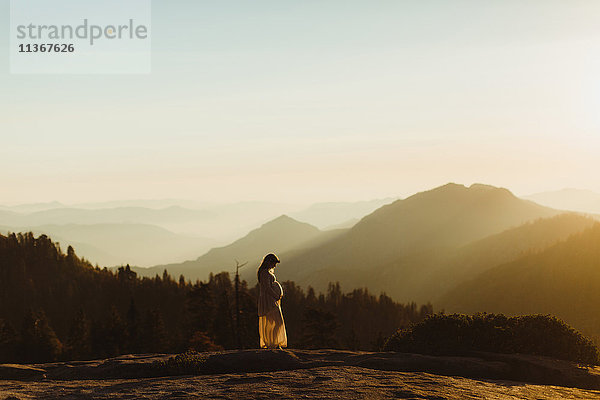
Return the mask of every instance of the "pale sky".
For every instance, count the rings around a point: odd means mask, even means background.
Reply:
[[[290,202],[357,200],[407,195],[452,181],[467,184],[478,182],[507,187],[518,195],[570,187],[600,191],[600,1],[576,1],[416,1],[287,0],[261,1],[153,1],[151,75],[10,75],[8,61],[9,0],[0,0],[0,52],[6,55],[0,65],[0,203],[59,201],[67,203],[138,198],[179,198],[212,201],[266,200]]]

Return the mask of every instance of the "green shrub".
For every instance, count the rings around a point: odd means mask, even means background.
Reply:
[[[451,315],[437,314],[429,316],[425,320],[406,329],[399,330],[387,340],[384,346],[384,351],[393,351],[428,354],[442,354],[463,355],[473,351],[480,351],[500,353],[517,353],[537,355],[591,364],[599,364],[600,359],[598,349],[591,340],[585,337],[558,318],[547,315],[531,315],[510,317],[500,314],[491,314],[484,313],[472,315],[455,314]]]

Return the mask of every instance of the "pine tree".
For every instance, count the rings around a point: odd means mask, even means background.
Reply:
[[[91,339],[91,330],[90,323],[82,309],[80,309],[72,323],[65,349],[67,358],[73,360],[81,360],[88,359],[92,356]]]
[[[125,325],[118,311],[115,306],[112,306],[108,319],[104,325],[102,330],[104,334],[103,346],[105,356],[111,357],[122,354],[126,346],[127,340]]]
[[[127,353],[139,353],[142,347],[140,341],[141,332],[140,328],[139,313],[135,304],[133,297],[131,297],[129,308],[127,312],[126,325],[126,343],[127,341],[126,350]]]
[[[0,363],[7,363],[16,361],[16,357],[15,350],[18,343],[18,339],[17,334],[15,330],[10,323],[0,319]]]
[[[336,348],[340,346],[336,338],[336,331],[339,326],[339,324],[334,314],[330,312],[314,308],[308,308],[304,314],[303,323],[303,345],[308,348],[318,349],[325,348]]]
[[[169,345],[168,337],[161,314],[155,309],[153,309],[146,313],[144,320],[143,327],[142,348],[144,352],[151,353],[163,353],[168,351]]]
[[[43,311],[34,312],[30,311],[24,317],[20,335],[19,353],[18,356],[20,362],[47,362],[56,361],[62,353],[62,344],[49,324],[45,314]]]

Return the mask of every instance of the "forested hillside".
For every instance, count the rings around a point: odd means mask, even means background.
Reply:
[[[115,272],[94,267],[88,262],[77,257],[72,248],[68,248],[66,254],[46,236],[35,237],[29,233],[0,236],[0,362],[37,362],[65,359],[103,358],[125,353],[158,352],[178,352],[190,349],[202,350],[238,347],[237,332],[243,347],[257,347],[258,341],[256,300],[257,288],[240,281],[239,322],[240,330],[236,330],[236,314],[234,284],[227,273],[212,275],[205,281],[189,282],[181,278],[176,280],[166,273],[152,278],[140,278],[126,266]],[[383,340],[398,328],[419,321],[432,312],[431,305],[418,307],[414,304],[397,304],[385,295],[374,296],[362,288],[343,294],[338,285],[331,284],[327,293],[319,294],[310,288],[305,291],[289,281],[283,282],[285,295],[282,301],[290,347],[325,347],[363,349],[379,348]]]
[[[481,311],[503,313],[511,315],[539,313],[555,315],[584,333],[596,339],[600,338],[600,317],[598,313],[600,306],[600,224],[596,224],[589,229],[551,247],[546,250],[526,255],[516,260],[496,267],[461,285],[440,300],[439,305],[450,312],[464,312],[469,313]]]
[[[488,270],[498,265],[512,261],[525,255],[542,251],[574,234],[578,233],[597,223],[594,219],[573,213],[567,213],[548,218],[544,218],[528,222],[522,225],[471,243],[460,248],[441,263],[437,269],[431,274],[431,278],[423,288],[423,292],[434,298],[440,297],[457,285],[471,279]]]

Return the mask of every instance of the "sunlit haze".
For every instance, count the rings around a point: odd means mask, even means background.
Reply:
[[[298,203],[333,200],[358,200],[407,195],[449,182],[469,183],[480,182],[509,188],[519,195],[571,187],[600,191],[596,170],[600,170],[600,3],[591,1],[426,1],[252,1],[207,2],[174,0],[153,3],[151,75],[10,75],[7,62],[0,64],[0,170],[1,203],[59,201],[66,203],[120,199],[178,198],[211,201],[265,200]],[[0,2],[0,28],[5,32],[8,25],[8,1]],[[7,53],[8,39],[1,35],[0,52]]]

